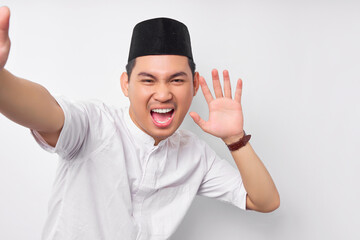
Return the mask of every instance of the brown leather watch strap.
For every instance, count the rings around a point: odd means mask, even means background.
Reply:
[[[244,135],[240,140],[229,145],[226,146],[228,147],[230,151],[235,151],[246,145],[246,143],[250,140],[251,136],[252,135],[246,135],[245,131],[244,130]]]

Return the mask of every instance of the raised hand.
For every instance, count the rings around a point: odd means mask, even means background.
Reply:
[[[212,75],[215,98],[213,98],[204,78],[200,76],[200,83],[202,91],[209,108],[209,117],[208,121],[203,120],[196,112],[190,112],[190,115],[198,126],[206,132],[222,139],[227,145],[238,140],[243,136],[243,116],[241,104],[242,82],[241,78],[237,82],[234,100],[232,97],[230,80],[228,71],[226,69],[223,73],[224,83],[224,93],[223,93],[219,78],[218,70],[214,69],[212,71]]]
[[[8,33],[9,29],[10,10],[6,7],[1,7],[0,10],[0,70],[3,69],[7,61],[10,49],[10,45],[11,45]]]

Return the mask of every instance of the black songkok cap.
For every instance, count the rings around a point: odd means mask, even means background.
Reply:
[[[130,48],[128,62],[140,56],[153,55],[179,55],[188,57],[193,60],[189,33],[187,27],[182,23],[173,19],[165,18],[156,18],[154,19],[146,20],[137,24],[134,28]]]

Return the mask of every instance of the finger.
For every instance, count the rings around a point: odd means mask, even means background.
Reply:
[[[222,89],[221,86],[219,78],[218,71],[215,69],[213,69],[212,72],[213,86],[216,98],[220,98],[223,97]]]
[[[200,86],[201,84],[201,89],[205,98],[206,102],[209,104],[213,99],[213,97],[210,90],[207,85],[205,79],[201,76],[199,80]]]
[[[9,8],[4,6],[0,8],[0,42],[2,43],[6,41],[7,41],[8,37],[9,23],[10,16],[10,12]]]
[[[231,85],[228,71],[226,70],[223,71],[224,85],[224,91],[225,97],[230,98],[232,98],[231,87]]]
[[[241,103],[242,87],[243,84],[241,79],[238,79],[235,93],[235,101],[239,101],[237,102]]]
[[[206,125],[206,121],[201,118],[196,112],[191,112],[189,113],[192,118],[197,125],[203,130],[205,131]]]

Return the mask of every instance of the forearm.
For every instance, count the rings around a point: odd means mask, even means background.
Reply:
[[[243,182],[245,188],[248,194],[248,199],[251,203],[246,204],[252,209],[263,212],[268,212],[274,210],[279,206],[280,202],[279,194],[273,181],[269,173],[264,165],[255,152],[249,142],[245,146],[235,151],[230,152],[232,155],[240,172]]]
[[[209,107],[209,117],[208,121],[203,120],[196,112],[189,112],[192,118],[204,131],[214,136],[221,138],[227,145],[235,143],[244,136],[243,125],[243,116],[241,104],[242,84],[241,78],[237,82],[234,99],[232,99],[230,79],[228,71],[224,70],[223,74],[224,80],[224,93],[222,90],[217,69],[213,69],[212,73],[213,83],[216,99],[214,99],[208,87],[204,78],[200,77],[199,81],[203,93]],[[261,212],[267,212],[275,210],[279,205],[280,201],[278,192],[270,175],[263,164],[254,151],[248,142],[244,147],[231,152],[239,170],[243,181],[244,186],[247,192],[247,198],[246,207]]]
[[[37,130],[40,132],[56,132],[61,128],[64,120],[62,115],[61,110],[56,101],[45,88],[38,84],[24,79],[19,78],[13,75],[5,69],[0,69],[0,112],[12,121],[29,128]]]

